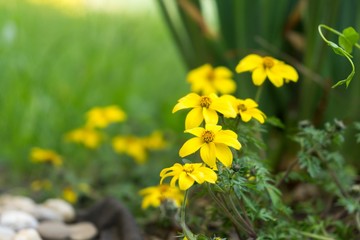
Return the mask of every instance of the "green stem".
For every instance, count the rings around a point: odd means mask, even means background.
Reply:
[[[184,234],[187,238],[189,240],[196,240],[196,237],[187,226],[186,223],[185,217],[186,203],[188,195],[188,190],[186,190],[184,195],[184,199],[181,207],[180,214],[180,224],[183,230]]]
[[[255,97],[255,102],[259,103],[261,94],[262,93],[263,85],[260,85],[262,86],[258,87]]]
[[[247,227],[248,231],[247,231],[251,237],[255,237],[256,239],[256,234],[251,223],[248,219],[248,217],[246,221],[239,212],[231,196],[231,194],[227,195],[228,200],[229,198],[230,206],[231,208],[236,215],[239,220]],[[244,216],[246,216],[246,212],[243,211]],[[244,210],[243,207],[242,210]]]
[[[326,25],[322,24],[320,24],[318,30],[319,28],[319,32],[323,39],[325,39],[325,38],[322,33],[321,30],[321,28],[324,28],[333,33],[339,36],[341,36],[345,37],[342,33]],[[353,45],[360,49],[360,44],[356,43]]]
[[[236,230],[238,234],[238,238],[241,240],[240,232],[247,232],[247,231],[242,225],[241,226],[237,220],[229,210],[218,198],[214,193],[211,188],[209,184],[206,184],[208,188],[208,191],[210,195],[212,198],[216,203],[224,212],[231,221],[235,227]]]
[[[310,237],[314,239],[325,240],[336,240],[333,238],[327,237],[311,233],[302,231],[297,231],[301,234],[305,236]]]

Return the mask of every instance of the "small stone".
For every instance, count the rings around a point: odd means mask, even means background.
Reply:
[[[38,225],[38,221],[31,215],[25,212],[14,210],[10,210],[3,212],[0,218],[0,225],[6,226],[11,228],[16,231],[27,228],[36,228]]]
[[[89,222],[81,222],[71,225],[69,225],[70,235],[70,239],[75,240],[88,240],[92,239],[96,236],[98,232],[97,229],[94,224],[93,224]]]
[[[40,223],[37,229],[41,236],[46,239],[59,240],[67,239],[69,237],[70,233],[69,229],[64,223],[56,221],[45,221],[41,223]]]
[[[40,221],[62,221],[63,219],[63,218],[59,212],[45,206],[39,205],[37,205],[35,209],[34,216],[35,217]]]
[[[13,239],[14,240],[42,240],[42,239],[37,231],[33,229],[23,229],[18,232]]]
[[[1,208],[11,210],[17,210],[29,213],[29,214],[33,214],[35,210],[36,205],[34,201],[31,199],[27,197],[19,196],[6,195],[2,195],[0,198],[0,202]]]
[[[14,237],[16,233],[15,232],[13,229],[5,226],[0,226],[0,240],[13,240]]]
[[[72,221],[75,217],[75,211],[72,205],[71,205],[67,202],[61,199],[49,199],[43,203],[43,206],[47,207],[55,211],[61,215],[63,221],[67,221],[65,222]]]

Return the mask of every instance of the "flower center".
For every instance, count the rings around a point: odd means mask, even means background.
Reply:
[[[200,106],[202,107],[209,108],[210,105],[212,101],[211,100],[209,97],[202,97],[200,101]]]
[[[274,66],[274,62],[272,58],[270,57],[264,57],[263,60],[263,64],[265,68],[272,68]]]
[[[243,112],[247,110],[247,107],[243,104],[239,104],[238,107],[238,111],[239,109],[242,113]]]
[[[192,173],[194,171],[194,167],[193,166],[189,164],[185,164],[183,167],[183,171],[187,173]]]
[[[212,131],[206,130],[202,135],[202,140],[203,138],[204,142],[208,143],[213,141],[215,136],[215,135]]]

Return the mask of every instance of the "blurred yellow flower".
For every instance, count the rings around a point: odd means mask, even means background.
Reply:
[[[105,128],[112,123],[125,121],[127,116],[126,115],[124,111],[117,106],[115,105],[110,105],[112,106],[100,107],[95,107],[89,110],[86,114],[87,119],[86,124],[87,127],[94,128]]]
[[[43,190],[50,190],[52,187],[52,183],[48,180],[35,180],[31,182],[31,186],[30,186],[33,191],[37,192]]]
[[[230,130],[222,130],[222,126],[210,124],[206,124],[204,128],[198,127],[191,129],[186,130],[185,133],[190,133],[196,136],[196,137],[190,139],[184,143],[179,152],[179,156],[183,157],[187,156],[195,152],[200,149],[200,155],[202,160],[210,167],[216,169],[216,159],[218,159],[223,165],[227,167],[231,166],[233,158],[232,152],[229,147],[232,147],[238,150],[241,148],[241,145],[237,138],[237,134]]]
[[[265,122],[266,116],[262,111],[257,108],[258,104],[253,100],[249,98],[245,99],[246,100],[240,99],[238,99],[232,96],[228,95],[227,96],[223,96],[223,98],[225,98],[229,100],[232,104],[235,110],[239,114],[243,122],[248,122],[253,118],[254,118],[258,121],[263,124]]]
[[[77,195],[71,187],[67,187],[63,189],[62,195],[63,199],[67,201],[72,204],[76,203],[78,199],[78,196]]]
[[[145,147],[151,150],[159,150],[165,148],[166,144],[166,142],[163,135],[160,131],[154,131],[150,136],[146,137],[143,138],[143,143]]]
[[[113,138],[112,143],[113,148],[115,152],[120,153],[124,153],[132,157],[137,162],[135,163],[141,164],[145,163],[145,162],[147,158],[146,147],[145,147],[143,139],[133,136],[118,136]]]
[[[84,127],[83,128],[79,128],[74,130],[70,132],[65,135],[65,140],[73,142],[83,144],[85,147],[93,149],[97,148],[100,145],[102,137],[100,132],[95,129]]]
[[[217,179],[217,174],[211,169],[206,167],[201,163],[193,163],[195,164],[187,163],[183,165],[176,163],[172,167],[164,168],[160,173],[161,181],[160,179],[160,184],[162,184],[163,180],[168,177],[172,177],[170,182],[170,186],[174,187],[177,181],[181,190],[187,190],[196,182],[199,184],[205,183],[203,182],[215,183]]]
[[[158,207],[162,204],[161,203],[167,200],[173,202],[175,206],[180,207],[184,197],[183,193],[176,187],[172,187],[167,184],[163,184],[161,185],[144,188],[138,193],[143,196],[142,206],[142,209],[145,209],[149,207],[149,206]]]
[[[262,57],[258,55],[254,54],[250,54],[244,58],[240,61],[236,68],[236,72],[239,73],[250,71],[252,72],[252,78],[254,85],[258,86],[262,85],[267,77],[276,87],[280,87],[284,84],[284,80],[287,84],[289,81],[298,82],[298,74],[296,70],[292,66],[288,65],[283,62],[276,59],[268,56]]]
[[[204,96],[200,96],[195,93],[191,93],[180,99],[174,107],[172,111],[173,113],[179,110],[190,108],[193,109],[187,114],[185,122],[185,128],[190,129],[199,126],[205,119],[205,123],[216,124],[218,123],[218,116],[217,112],[222,113],[226,117],[236,117],[236,113],[232,107],[230,102],[226,101],[225,102],[223,98],[219,98],[216,94],[212,94]]]
[[[236,88],[236,84],[232,78],[233,74],[230,70],[225,67],[218,67],[214,68],[209,64],[205,64],[189,72],[187,77],[187,81],[191,84],[191,91],[193,92],[200,93],[206,95],[213,93],[227,94],[235,92]]]
[[[63,164],[63,160],[62,157],[55,152],[51,150],[50,150],[36,147],[31,149],[30,156],[31,161],[35,163],[50,163],[56,166],[60,166]]]

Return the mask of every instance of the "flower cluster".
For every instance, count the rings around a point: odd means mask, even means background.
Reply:
[[[162,132],[156,131],[149,136],[141,137],[131,135],[123,136],[117,136],[112,139],[112,145],[115,152],[119,153],[123,153],[133,158],[138,164],[142,164],[146,161],[147,157],[147,150],[158,150],[163,149],[166,145]]]
[[[47,163],[51,164],[55,166],[60,166],[63,164],[63,160],[61,156],[52,150],[35,147],[34,149],[33,147],[30,153],[30,158],[32,162],[37,163]]]
[[[188,160],[183,165],[176,162],[173,166],[163,169],[160,173],[160,186],[162,186],[165,179],[171,176],[170,185],[173,188],[178,186],[180,190],[186,191],[196,183],[201,184],[207,182],[214,185],[218,179],[217,172],[220,166],[226,168],[231,167],[235,153],[240,155],[242,146],[238,139],[238,128],[231,124],[226,124],[232,121],[237,125],[240,120],[247,123],[254,119],[261,124],[265,123],[266,115],[260,110],[257,102],[251,98],[241,99],[231,95],[236,89],[236,84],[232,77],[232,71],[224,67],[219,67],[213,68],[210,64],[206,64],[189,72],[187,80],[191,85],[191,93],[179,99],[172,111],[174,113],[180,110],[190,109],[185,119],[185,132],[194,136],[185,142],[179,151],[179,156],[183,158],[199,152],[201,163],[193,163]],[[277,88],[290,81],[296,82],[298,79],[298,74],[294,68],[272,57],[262,57],[254,54],[250,54],[240,61],[236,68],[236,72],[240,73],[251,70],[253,82],[256,86],[261,86],[267,77]],[[143,205],[148,206],[150,203],[149,197],[143,200]],[[158,206],[160,201],[158,197],[154,197],[156,200],[152,206]],[[155,188],[150,191],[159,191]]]
[[[86,114],[86,121],[84,126],[73,130],[68,133],[65,137],[68,141],[82,144],[86,147],[92,149],[96,149],[100,144],[103,138],[102,134],[98,129],[103,129],[114,123],[117,123],[125,121],[127,117],[124,111],[120,107],[113,105],[102,107],[95,107],[89,110]]]

